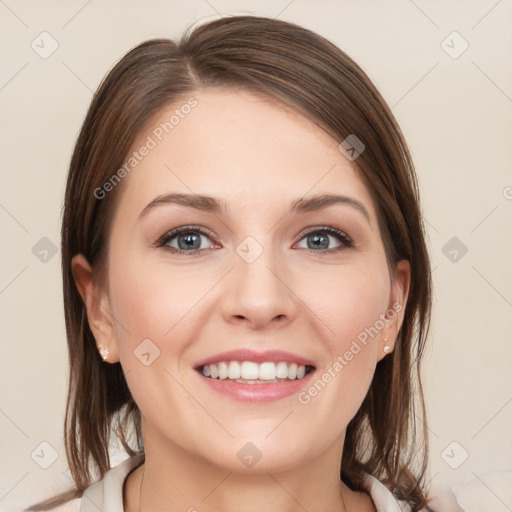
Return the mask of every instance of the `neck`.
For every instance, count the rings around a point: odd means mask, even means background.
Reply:
[[[198,512],[206,509],[217,512],[245,511],[292,512],[299,510],[314,510],[318,512],[349,512],[357,496],[340,479],[340,464],[344,438],[338,439],[335,445],[327,448],[314,459],[308,459],[307,463],[279,472],[268,470],[242,472],[238,469],[219,467],[203,457],[191,453],[167,440],[163,442],[146,426],[144,430],[145,463],[130,475],[126,482],[125,507],[126,512],[161,512],[171,510]]]

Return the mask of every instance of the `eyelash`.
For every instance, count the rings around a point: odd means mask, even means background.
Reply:
[[[211,234],[202,227],[192,225],[190,226],[182,226],[166,233],[157,240],[154,245],[159,248],[163,248],[175,254],[194,255],[208,249],[183,250],[168,246],[169,241],[181,234],[198,233],[211,239]],[[354,244],[351,238],[343,232],[335,228],[328,226],[322,226],[311,230],[300,233],[299,237],[299,241],[311,234],[329,234],[335,236],[343,244],[338,247],[331,249],[323,250],[319,251],[310,249],[302,249],[309,254],[330,254],[339,252],[346,249],[352,248]]]

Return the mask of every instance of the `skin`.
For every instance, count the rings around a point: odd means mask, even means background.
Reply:
[[[368,494],[352,492],[338,477],[347,424],[358,410],[369,388],[377,362],[386,356],[382,347],[393,344],[403,318],[404,307],[306,406],[299,403],[296,395],[269,403],[241,402],[212,391],[193,368],[199,360],[234,348],[273,349],[289,351],[314,361],[319,377],[347,350],[359,333],[376,322],[395,303],[406,304],[411,269],[406,261],[398,262],[396,280],[391,280],[372,198],[333,138],[311,121],[278,104],[248,92],[212,89],[194,94],[199,104],[126,176],[110,234],[107,283],[93,284],[91,267],[81,254],[72,259],[75,279],[86,304],[89,322],[97,343],[109,347],[108,363],[120,361],[133,396],[141,411],[146,463],[128,476],[125,495],[125,511],[145,511],[181,510],[244,511],[348,510],[375,511]],[[212,236],[202,236],[200,254],[176,254],[152,243],[173,228],[192,224],[204,227]],[[205,194],[226,202],[226,212],[215,214],[175,204],[159,205],[140,217],[142,210],[156,197],[169,192]],[[318,212],[288,213],[289,205],[300,197],[336,192],[357,199],[367,209],[369,220],[353,206],[338,203]],[[355,244],[348,248],[331,234],[328,249],[343,247],[338,253],[315,247],[302,232],[308,227],[317,234],[326,224],[347,233]],[[133,353],[144,339],[150,339],[160,349],[160,356],[146,367]],[[264,250],[254,262],[248,264],[235,250],[250,235]],[[176,104],[155,115],[133,145],[138,149],[159,123],[168,120]],[[249,441],[263,454],[254,467],[246,468],[236,454]],[[138,492],[144,470],[142,497]],[[176,237],[168,243],[177,248]]]

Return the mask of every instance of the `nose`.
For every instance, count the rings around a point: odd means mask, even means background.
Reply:
[[[259,330],[270,328],[283,327],[293,321],[297,314],[297,297],[293,292],[293,283],[288,283],[286,278],[287,274],[284,264],[272,256],[271,251],[264,251],[256,260],[249,264],[236,254],[235,266],[229,277],[229,283],[222,296],[222,313],[226,321],[230,323],[246,324],[250,329]]]

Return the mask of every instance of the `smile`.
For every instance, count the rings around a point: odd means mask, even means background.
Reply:
[[[228,398],[248,403],[260,403],[271,402],[295,395],[305,388],[314,377],[316,370],[313,360],[298,354],[280,350],[267,350],[263,351],[251,349],[246,347],[215,354],[196,362],[193,367],[200,382],[216,394],[223,395]]]
[[[282,361],[277,363],[271,362],[265,362],[259,363],[252,361],[218,361],[220,362],[205,365],[199,369],[203,376],[211,379],[228,380],[246,384],[255,384],[284,382],[292,380],[299,380],[303,378],[315,368],[310,365],[299,365],[295,363]]]

